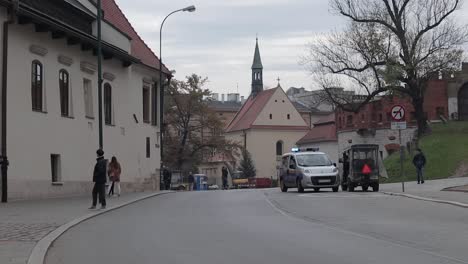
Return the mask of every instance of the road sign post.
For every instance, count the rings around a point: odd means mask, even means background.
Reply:
[[[400,176],[402,180],[402,192],[405,192],[404,174],[404,168],[403,164],[404,160],[404,146],[402,145],[402,141],[401,130],[405,129],[407,128],[407,124],[405,120],[405,117],[406,111],[404,107],[400,105],[396,105],[392,107],[391,114],[393,120],[395,121],[391,123],[391,129],[394,130],[398,130],[399,134],[400,156]]]

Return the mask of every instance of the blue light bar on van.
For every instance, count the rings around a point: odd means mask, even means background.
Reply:
[[[319,150],[319,148],[303,148],[293,147],[291,150],[291,152],[318,152]]]

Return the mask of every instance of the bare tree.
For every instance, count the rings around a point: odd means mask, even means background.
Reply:
[[[228,140],[220,133],[223,129],[223,125],[222,121],[214,111],[208,107],[207,101],[210,100],[211,91],[202,87],[208,80],[195,74],[190,76],[187,76],[185,81],[173,80],[167,92],[165,107],[165,118],[167,125],[167,133],[164,134],[165,146],[164,163],[176,169],[189,169],[198,165],[202,161],[203,155],[207,150],[216,149],[217,153],[231,157],[238,156],[239,145],[232,141]]]
[[[378,94],[393,93],[408,96],[412,101],[418,126],[418,135],[422,135],[427,128],[423,107],[425,90],[431,78],[437,78],[440,73],[453,72],[460,67],[462,56],[461,46],[468,40],[466,26],[460,26],[452,19],[453,13],[461,7],[461,0],[329,0],[332,10],[349,21],[344,31],[332,33],[312,44],[304,62],[335,105],[346,111],[356,112]],[[355,91],[358,96],[344,97],[330,92],[330,87],[341,87]]]

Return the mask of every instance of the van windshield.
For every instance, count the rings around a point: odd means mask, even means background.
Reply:
[[[330,160],[326,155],[322,154],[306,154],[304,155],[297,155],[296,157],[298,165],[302,167],[327,166],[331,166],[332,164]]]

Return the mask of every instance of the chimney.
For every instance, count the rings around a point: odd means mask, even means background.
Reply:
[[[239,100],[239,94],[237,93],[231,93],[227,95],[227,101],[232,102],[238,102]]]
[[[242,104],[245,102],[245,97],[243,96],[239,97],[241,98],[240,101]]]
[[[221,97],[222,98],[221,101],[222,102],[226,101],[225,100],[225,94],[222,94]]]
[[[219,94],[218,93],[214,93],[212,94],[212,98],[214,101],[218,101],[219,99]]]

